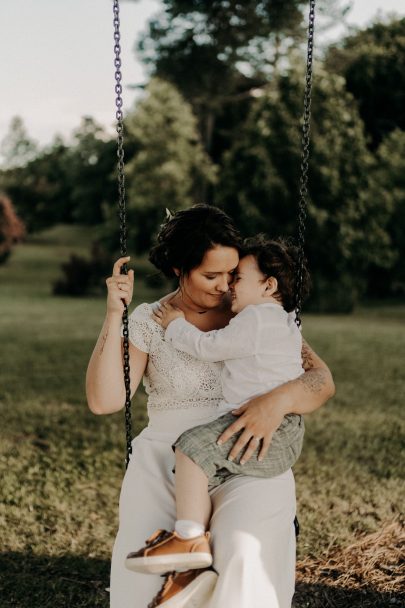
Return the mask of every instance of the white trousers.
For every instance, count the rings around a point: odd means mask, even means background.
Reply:
[[[207,608],[290,608],[294,591],[295,569],[295,535],[293,521],[295,514],[295,484],[291,469],[278,477],[267,479],[239,476],[233,478],[211,491],[213,510],[210,525],[214,561],[213,565],[219,574],[218,580]],[[171,443],[182,430],[175,433],[161,433],[147,427],[133,442],[133,454],[124,478],[120,500],[120,524],[113,551],[110,588],[111,608],[145,608],[163,584],[163,578],[157,575],[139,574],[127,570],[123,564],[128,553],[144,546],[146,538],[158,528],[173,530],[176,517],[173,473],[174,459]]]

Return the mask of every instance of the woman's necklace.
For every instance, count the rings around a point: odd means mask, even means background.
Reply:
[[[200,315],[204,314],[208,312],[208,309],[200,311],[193,308],[187,305],[182,297],[182,293],[179,287],[177,294],[175,295],[178,295],[183,307],[187,310],[195,314],[196,313]]]

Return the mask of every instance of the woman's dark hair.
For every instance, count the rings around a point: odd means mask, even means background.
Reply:
[[[282,305],[287,312],[291,312],[295,309],[296,301],[295,297],[296,283],[296,270],[298,262],[298,249],[290,239],[281,238],[270,240],[263,234],[244,240],[243,247],[240,257],[245,257],[250,254],[255,258],[260,271],[268,278],[272,276],[276,278],[278,283],[278,291],[280,295]],[[302,280],[302,302],[308,296],[310,287],[310,276],[304,259],[303,275]]]
[[[157,244],[150,250],[149,259],[156,268],[169,278],[176,277],[173,268],[178,268],[182,276],[200,265],[206,252],[218,245],[234,248],[241,251],[242,241],[239,232],[231,219],[225,212],[214,206],[203,204],[198,204],[186,209],[178,211],[167,221],[163,224],[157,236]]]

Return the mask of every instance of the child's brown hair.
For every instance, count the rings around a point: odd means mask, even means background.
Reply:
[[[286,311],[290,312],[294,310],[296,305],[296,270],[298,263],[298,248],[292,243],[291,239],[281,238],[270,240],[263,234],[259,234],[253,237],[244,240],[242,251],[240,256],[241,258],[251,255],[255,258],[260,271],[268,278],[272,276],[277,279],[278,287],[278,293],[281,299],[281,303]],[[302,278],[302,302],[308,296],[310,285],[310,276],[304,258],[304,264]]]

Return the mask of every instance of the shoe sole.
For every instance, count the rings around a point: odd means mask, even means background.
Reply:
[[[173,554],[165,556],[156,556],[132,558],[127,558],[125,562],[125,567],[130,570],[141,573],[159,574],[163,574],[169,571],[176,570],[183,570],[204,568],[209,567],[212,563],[212,556],[207,553],[190,553],[186,554]]]
[[[212,571],[208,571],[202,573],[180,592],[165,602],[159,604],[158,608],[205,608],[210,598],[218,577],[216,573]]]

